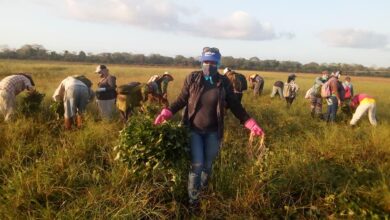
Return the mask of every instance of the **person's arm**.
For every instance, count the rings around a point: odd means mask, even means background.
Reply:
[[[352,109],[356,109],[359,103],[358,102],[358,98],[359,97],[355,96],[351,99],[350,106]]]
[[[23,81],[24,85],[27,91],[28,90],[30,92],[35,91],[35,88],[31,83],[29,79],[26,78],[28,77],[22,77],[24,78]]]
[[[89,102],[93,101],[93,100],[95,97],[95,93],[90,87],[89,90]]]
[[[174,114],[188,104],[189,95],[189,89],[193,75],[194,74],[190,74],[185,80],[180,94],[174,102],[170,105],[168,109]]]
[[[58,87],[56,89],[52,97],[54,101],[59,102],[61,102],[63,100],[65,91],[65,87],[63,81],[62,81]]]
[[[116,77],[112,76],[109,76],[107,80],[108,85],[109,85],[106,89],[106,91],[109,91],[116,90]]]
[[[248,129],[251,131],[251,135],[261,136],[264,135],[264,131],[262,129],[257,123],[255,119],[250,117],[246,111],[238,100],[234,94],[232,86],[229,82],[227,82],[223,84],[226,92],[226,100],[230,109],[235,116],[235,117],[239,119],[242,124]],[[225,80],[229,80],[226,77]]]
[[[188,76],[187,77],[185,81],[180,94],[176,100],[167,108],[164,108],[156,118],[154,122],[155,126],[156,125],[160,124],[169,119],[177,112],[181,109],[188,104],[189,94],[189,88],[192,82],[191,83],[193,75],[194,77],[194,72]]]
[[[228,80],[226,77],[225,79],[221,79],[225,81],[226,82],[223,82],[226,94],[226,101],[230,109],[236,118],[239,119],[242,124],[244,124],[250,117],[239,101],[236,97],[234,93],[234,91],[232,85],[227,81],[225,80]]]

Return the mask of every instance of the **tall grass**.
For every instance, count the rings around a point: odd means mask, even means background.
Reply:
[[[379,125],[373,129],[365,116],[356,128],[349,128],[347,119],[332,125],[310,118],[308,102],[299,96],[288,111],[285,107],[285,102],[277,99],[271,100],[268,95],[275,80],[286,80],[288,74],[282,73],[261,72],[266,81],[264,95],[256,98],[249,91],[245,93],[243,103],[252,117],[256,118],[265,131],[267,151],[260,162],[247,158],[248,133],[229,112],[226,118],[226,127],[223,145],[215,164],[209,189],[202,195],[201,218],[216,219],[224,218],[245,219],[296,218],[300,219],[333,218],[389,218],[390,208],[390,145],[388,141],[390,137],[390,120],[389,79],[352,77],[356,92],[366,92],[377,99]],[[98,77],[93,73],[96,64],[85,64],[18,61],[0,61],[0,77],[20,71],[32,73],[38,90],[47,94],[41,112],[33,117],[19,117],[10,123],[0,122],[0,219],[38,218],[51,219],[55,218],[66,219],[82,218],[171,219],[191,218],[186,206],[186,194],[176,197],[170,193],[169,186],[134,176],[127,166],[114,160],[115,154],[113,149],[118,143],[118,135],[123,125],[116,120],[109,122],[100,121],[94,103],[89,104],[84,129],[65,132],[62,125],[48,109],[50,98],[56,86],[68,75],[85,74],[97,83]],[[185,76],[191,69],[150,68],[114,65],[109,67],[112,73],[117,76],[118,84],[134,81],[144,82],[152,75],[168,70],[174,75],[175,81],[169,86],[169,99],[173,100],[179,92]],[[297,81],[303,92],[311,86],[315,75],[298,74]],[[246,76],[253,72],[243,71]]]

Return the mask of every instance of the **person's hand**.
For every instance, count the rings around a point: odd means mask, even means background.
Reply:
[[[342,102],[339,98],[338,101],[338,106],[341,106]]]
[[[154,125],[158,125],[171,118],[173,114],[172,113],[169,109],[165,108],[161,111],[161,112],[156,118],[154,122]]]
[[[265,134],[264,133],[263,131],[256,122],[253,118],[248,119],[245,123],[244,126],[251,131],[251,133],[257,136],[261,136]]]

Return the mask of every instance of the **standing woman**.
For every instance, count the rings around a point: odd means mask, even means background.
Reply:
[[[102,118],[110,120],[112,117],[115,108],[116,94],[116,77],[109,74],[109,69],[104,65],[99,65],[96,69],[96,73],[99,74],[100,78],[101,78],[99,82],[98,83],[98,88],[96,91],[96,99],[99,110]]]
[[[191,167],[188,179],[188,189],[189,203],[191,208],[195,208],[199,207],[199,195],[200,189],[207,186],[208,181],[212,168],[212,163],[218,154],[223,134],[225,109],[227,104],[234,115],[247,128],[255,135],[262,135],[263,132],[254,119],[250,117],[236,97],[234,93],[232,85],[227,77],[218,73],[218,67],[220,63],[221,55],[217,48],[213,48],[205,47],[202,52],[201,60],[202,64],[202,70],[190,73],[186,78],[183,87],[179,96],[168,108],[164,108],[155,120],[155,125],[160,124],[166,120],[170,119],[176,112],[185,107],[187,111],[184,115],[185,120],[190,129]]]

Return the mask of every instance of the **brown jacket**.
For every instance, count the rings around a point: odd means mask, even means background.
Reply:
[[[98,86],[100,88],[106,88],[106,91],[96,93],[96,98],[100,100],[111,100],[116,98],[116,77],[109,74],[107,77],[103,78],[99,81]]]
[[[170,106],[169,108],[174,115],[178,111],[184,107],[187,107],[184,116],[184,120],[188,122],[192,120],[198,110],[199,106],[199,100],[204,88],[204,79],[202,71],[194,71],[186,77],[183,87],[179,96]],[[239,119],[242,124],[250,118],[246,111],[238,100],[234,94],[233,90],[232,85],[227,77],[219,74],[218,74],[213,77],[213,82],[216,84],[220,91],[219,93],[220,95],[218,100],[217,109],[218,133],[219,138],[222,138],[223,134],[224,124],[224,117],[226,106],[228,105],[235,117]]]

